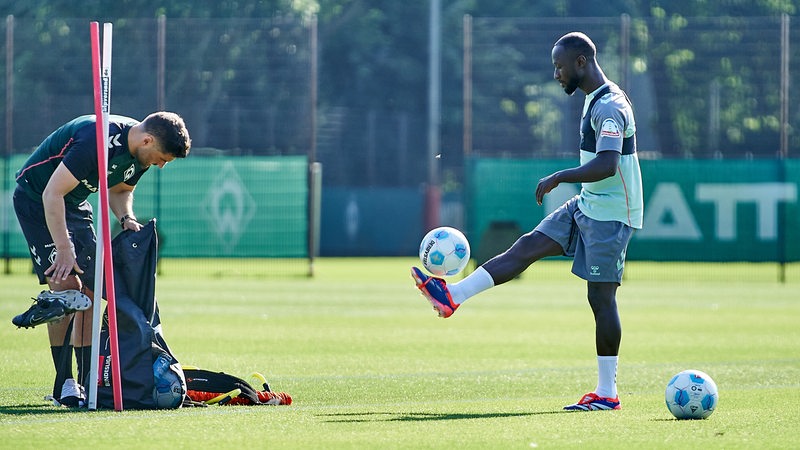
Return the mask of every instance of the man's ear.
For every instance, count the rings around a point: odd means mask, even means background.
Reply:
[[[142,144],[145,146],[152,143],[153,142],[155,138],[150,134],[148,133],[144,133],[142,137]]]

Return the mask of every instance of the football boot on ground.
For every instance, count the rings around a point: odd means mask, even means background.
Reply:
[[[73,408],[83,407],[86,403],[86,397],[84,387],[78,384],[75,379],[70,378],[65,381],[61,391],[61,397],[58,402],[62,405]]]
[[[411,274],[418,288],[426,299],[430,302],[440,317],[447,318],[451,316],[460,305],[454,303],[444,280],[440,278],[429,276],[424,273],[418,267],[412,267]]]
[[[88,309],[92,304],[90,299],[80,291],[74,290],[56,291],[44,290],[35,299],[31,307],[25,312],[12,318],[12,323],[18,327],[23,327],[28,328],[59,320],[67,315],[77,311],[82,311]]]
[[[273,405],[292,405],[292,397],[288,393],[280,392],[259,391],[257,393],[259,401],[264,404]]]
[[[622,409],[618,398],[601,397],[592,392],[584,395],[577,403],[563,407],[565,410],[578,411],[616,410]]]

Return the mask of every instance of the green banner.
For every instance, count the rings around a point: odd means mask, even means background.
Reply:
[[[686,261],[800,261],[800,206],[798,202],[798,186],[800,182],[800,160],[734,161],[642,160],[640,164],[642,169],[645,207],[644,226],[634,236],[628,252],[628,259]],[[544,206],[536,206],[534,192],[539,179],[557,170],[570,167],[578,162],[563,160],[551,161],[533,160],[473,159],[468,162],[467,185],[467,227],[474,254],[479,255],[482,249],[490,246],[495,250],[494,236],[500,236],[499,230],[517,229],[524,233],[534,228],[545,215],[579,192],[579,185],[561,185],[545,198]],[[507,237],[502,244],[510,244]]]
[[[307,158],[303,156],[293,157],[203,157],[191,155],[184,160],[177,160],[166,165],[164,169],[151,168],[142,178],[135,191],[134,211],[141,222],[156,217],[162,257],[307,257],[308,206]],[[10,255],[17,257],[27,257],[27,247],[18,226],[11,201],[14,184],[13,176],[7,178],[3,209],[8,215],[9,245]],[[24,161],[26,156],[12,158],[11,166],[16,170]],[[97,196],[91,196],[90,201],[96,206]]]
[[[0,177],[3,181],[2,185],[2,198],[0,198],[0,233],[2,236],[2,243],[0,243],[0,254],[7,255],[11,257],[30,257],[27,244],[20,228],[14,211],[13,202],[13,193],[16,186],[15,173],[24,163],[27,159],[29,155],[14,155],[10,157],[0,159],[0,169],[1,167]]]

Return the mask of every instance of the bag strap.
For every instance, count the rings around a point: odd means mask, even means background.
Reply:
[[[232,375],[221,372],[215,372],[184,365],[183,368],[188,391],[199,391],[208,393],[225,394],[237,389],[241,389],[240,397],[243,397],[251,401],[255,404],[259,403],[258,392],[247,381]]]

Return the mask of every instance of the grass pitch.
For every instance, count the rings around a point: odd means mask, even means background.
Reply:
[[[0,369],[0,447],[127,448],[428,448],[558,448],[580,445],[631,448],[794,448],[800,421],[800,326],[800,298],[796,276],[785,284],[776,283],[774,265],[698,265],[629,263],[628,276],[617,296],[624,328],[618,381],[623,410],[572,414],[561,409],[595,387],[596,370],[592,316],[585,299],[585,283],[570,274],[567,261],[538,262],[523,277],[470,299],[451,319],[439,319],[413,286],[407,270],[415,259],[382,259],[320,259],[314,276],[277,279],[255,265],[243,275],[221,275],[214,260],[190,263],[163,260],[157,290],[166,339],[181,362],[246,377],[253,371],[264,372],[274,390],[291,393],[294,405],[273,407],[212,407],[168,411],[78,412],[51,406],[41,399],[51,390],[53,371],[44,327],[17,331],[9,319],[29,306],[25,299],[38,292],[34,277],[23,270],[0,278],[0,316],[7,320],[0,330],[3,347]],[[719,409],[706,421],[675,421],[664,406],[664,387],[673,374],[690,367],[708,372],[720,387]]]

